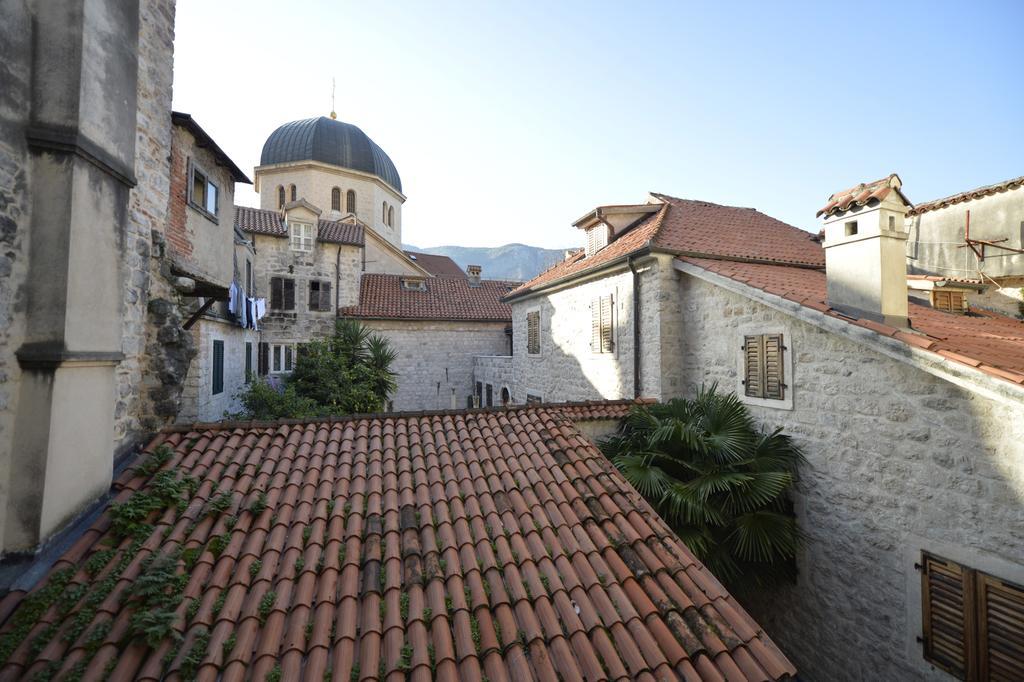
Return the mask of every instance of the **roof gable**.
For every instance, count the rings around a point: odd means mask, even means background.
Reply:
[[[240,206],[235,206],[235,228],[245,232],[284,238],[288,236],[288,230],[281,212],[271,210]],[[344,220],[334,221],[319,219],[317,223],[318,232],[317,240],[321,242],[361,246],[365,244],[365,228],[361,223]]]

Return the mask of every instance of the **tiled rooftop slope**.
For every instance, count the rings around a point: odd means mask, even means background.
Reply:
[[[47,579],[28,596],[12,592],[0,605],[1,680],[28,678],[44,671],[111,679],[290,680],[597,680],[776,680],[795,673],[793,666],[590,442],[583,438],[565,412],[545,407],[408,416],[367,417],[331,422],[165,432],[146,449],[170,454],[123,475],[115,485],[117,503],[144,508],[146,499],[181,499],[134,521],[120,508],[115,526],[109,509],[54,566]],[[135,635],[152,625],[150,643]],[[120,535],[143,521],[153,525]],[[576,406],[582,417],[601,415]]]

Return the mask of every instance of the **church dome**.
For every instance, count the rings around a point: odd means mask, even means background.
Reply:
[[[278,128],[266,139],[261,156],[261,165],[313,160],[375,175],[401,193],[402,187],[398,171],[388,155],[357,126],[323,116],[286,123]]]

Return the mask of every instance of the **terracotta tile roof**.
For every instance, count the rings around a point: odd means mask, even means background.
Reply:
[[[985,186],[943,198],[919,204],[907,213],[909,215],[916,215],[975,199],[1018,188],[1024,186],[1024,175],[1002,182]]]
[[[882,201],[894,191],[900,196],[907,205],[912,206],[912,204],[900,190],[901,182],[897,174],[893,173],[879,180],[867,183],[862,183],[831,195],[827,204],[816,212],[817,216],[828,215],[855,207],[863,206],[873,201]]]
[[[441,277],[425,278],[426,291],[410,290],[402,286],[403,275],[373,274],[364,274],[361,278],[359,304],[339,309],[340,315],[360,318],[391,319],[493,321],[511,321],[511,307],[502,298],[514,284],[498,280],[482,280],[479,287],[471,287],[466,277]]]
[[[458,276],[465,277],[466,274],[453,259],[447,256],[434,254],[429,254],[410,251],[404,251],[405,254],[430,273],[436,276]]]
[[[636,227],[620,235],[607,246],[587,259],[582,251],[557,264],[537,277],[514,290],[510,298],[543,288],[558,281],[588,272],[646,248],[680,254],[703,255],[795,264],[813,267],[824,267],[824,252],[812,234],[778,220],[751,208],[729,207],[702,201],[681,199],[655,192],[652,196],[665,203],[663,209],[642,222]]]
[[[280,213],[272,210],[240,206],[235,206],[235,227],[246,232],[283,237],[288,237],[288,231]],[[342,221],[318,220],[318,240],[325,242],[360,246],[364,245],[364,228],[358,224]]]
[[[1024,323],[1001,315],[961,315],[940,311],[917,303],[910,298],[909,313],[911,328],[920,333],[913,333],[871,321],[851,319],[831,309],[826,302],[826,279],[823,271],[800,268],[685,257],[681,260],[756,288],[778,295],[819,311],[936,354],[946,359],[973,367],[993,376],[1018,384],[1024,384]]]
[[[562,414],[542,408],[429,416],[396,416],[161,434],[146,451],[165,445],[173,450],[157,471],[129,470],[115,482],[116,504],[138,505],[189,477],[179,502],[153,506],[135,540],[117,535],[108,509],[56,564],[29,598],[14,592],[0,603],[0,642],[9,654],[0,669],[0,679],[30,678],[40,672],[91,680],[108,679],[293,680],[438,680],[466,682],[520,680],[778,680],[796,674],[792,664],[591,443]],[[131,634],[163,621],[163,613],[175,636],[158,633],[150,642]]]

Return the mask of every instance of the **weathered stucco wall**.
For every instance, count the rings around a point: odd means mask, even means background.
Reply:
[[[977,257],[970,249],[957,247],[965,243],[966,211],[971,212],[970,223],[972,239],[993,240],[1008,239],[1002,245],[1019,249],[1024,247],[1024,186],[927,212],[909,219],[910,237],[907,244],[908,268],[910,272],[977,278],[979,266],[987,277],[999,278],[1024,276],[1024,255],[989,247],[985,248],[985,261],[979,265]]]
[[[237,395],[245,389],[246,342],[251,344],[252,373],[256,374],[258,367],[258,334],[253,330],[243,328],[232,322],[204,317],[193,328],[197,354],[190,367],[184,389],[183,408],[178,417],[179,423],[216,421],[224,418],[225,413],[236,413],[242,409]],[[224,341],[224,370],[223,391],[218,394],[213,394],[213,344],[215,340]]]
[[[365,320],[365,324],[388,339],[398,354],[393,370],[397,372],[398,389],[392,399],[394,411],[416,410],[451,409],[453,405],[457,408],[466,407],[467,399],[473,392],[474,356],[503,354],[508,352],[508,341],[505,332],[506,323],[477,323],[432,321]]]
[[[997,573],[1001,578],[1021,581],[1024,566],[1024,405],[1012,406],[980,396],[916,368],[742,296],[687,275],[678,286],[686,323],[680,329],[686,393],[692,395],[701,384],[716,381],[726,390],[736,390],[739,365],[736,349],[744,332],[781,328],[794,368],[787,381],[793,394],[793,410],[750,407],[765,428],[783,427],[806,452],[796,509],[801,527],[808,537],[800,559],[797,585],[744,599],[756,619],[795,662],[803,677],[810,680],[876,680],[951,679],[926,665],[915,638],[920,634],[920,578],[913,565],[923,549]]]

